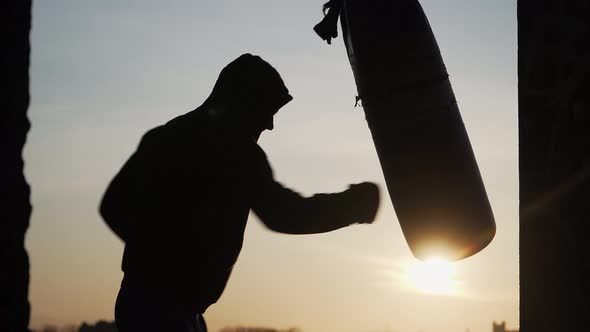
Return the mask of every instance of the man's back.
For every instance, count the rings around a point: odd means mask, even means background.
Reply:
[[[195,110],[149,131],[143,138],[137,150],[114,179],[104,197],[101,210],[106,221],[126,243],[122,267],[127,277],[162,290],[164,284],[166,295],[192,302],[198,298],[201,306],[206,306],[215,301],[221,293],[241,248],[244,230],[251,204],[248,200],[253,180],[267,167],[254,142],[213,124],[205,111]]]

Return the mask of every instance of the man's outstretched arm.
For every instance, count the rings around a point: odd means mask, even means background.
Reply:
[[[283,186],[274,180],[270,166],[266,163],[266,168],[257,185],[253,199],[252,209],[265,225],[275,231],[292,234],[309,234],[329,232],[356,223],[371,223],[375,218],[379,203],[379,189],[375,184],[367,182],[351,185],[349,189],[340,193],[324,194],[319,194],[309,197],[305,197]]]

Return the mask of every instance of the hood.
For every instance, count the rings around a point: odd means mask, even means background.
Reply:
[[[278,109],[286,104],[293,99],[276,69],[267,62],[258,56],[246,53],[242,55],[223,68],[209,98],[210,102],[216,103],[221,102],[233,108],[258,109],[268,109],[256,107],[262,105],[268,105]]]

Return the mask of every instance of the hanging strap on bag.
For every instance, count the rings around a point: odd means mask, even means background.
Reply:
[[[314,26],[314,31],[324,40],[329,44],[331,44],[331,39],[338,37],[337,24],[340,13],[342,9],[343,4],[343,0],[331,0],[323,5],[324,18],[321,22]]]

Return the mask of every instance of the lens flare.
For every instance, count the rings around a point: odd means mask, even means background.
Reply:
[[[458,284],[455,278],[455,268],[454,264],[446,260],[439,258],[434,258],[424,261],[414,261],[407,266],[406,271],[406,283],[417,291],[424,293],[436,295],[457,295],[458,291]]]

